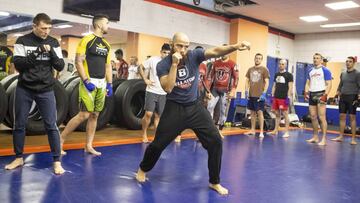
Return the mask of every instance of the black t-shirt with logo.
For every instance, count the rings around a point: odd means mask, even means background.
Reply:
[[[280,99],[286,99],[288,96],[288,91],[289,87],[288,84],[289,82],[293,82],[293,76],[291,73],[287,72],[278,72],[275,74],[274,81],[274,82],[276,86],[275,93],[274,97]]]

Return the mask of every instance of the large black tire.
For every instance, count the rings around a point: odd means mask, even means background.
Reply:
[[[16,80],[17,80],[18,76],[18,74],[13,74],[9,75],[2,79],[0,82],[4,88],[5,90],[6,91],[9,86]]]
[[[55,81],[54,90],[55,97],[56,101],[57,119],[56,123],[58,126],[63,122],[66,116],[68,108],[67,99],[64,87],[62,85],[59,81]],[[36,106],[36,105],[35,101],[34,104],[30,111],[27,122],[26,129],[28,135],[33,135],[44,134],[46,133],[43,121],[40,114]],[[9,103],[10,127],[13,127],[14,115],[14,110],[13,112],[15,97],[15,91],[17,83],[17,81],[14,81],[9,87],[7,91],[10,95]]]
[[[70,75],[71,76],[60,78],[59,81],[61,83],[66,89],[66,87],[69,83],[77,78],[78,78],[78,76],[74,76]]]
[[[66,88],[66,91],[68,95],[69,110],[68,113],[68,121],[79,113],[79,88],[80,78],[77,78],[68,84]],[[112,96],[110,97],[106,97],[105,102],[104,109],[100,112],[97,123],[97,128],[95,129],[99,130],[105,127],[111,118],[114,107],[114,101]],[[76,130],[78,131],[82,131],[82,132],[86,131],[86,127],[87,121],[85,121],[79,125]]]
[[[8,108],[8,101],[4,87],[3,87],[1,83],[0,86],[0,123],[2,122],[7,112]]]
[[[13,128],[13,120],[11,118],[10,113],[13,114],[13,108],[12,101],[10,101],[10,98],[12,94],[15,90],[17,86],[17,79],[14,79],[11,84],[6,88],[6,96],[8,100],[8,108],[7,112],[3,121],[3,124],[10,128]]]
[[[117,108],[115,108],[115,112],[119,117],[122,123],[118,123],[119,125],[124,124],[128,129],[132,129],[136,130],[141,129],[141,120],[145,113],[144,109],[145,99],[145,91],[146,85],[143,80],[127,80],[122,83],[117,89],[115,93],[115,104]]]
[[[64,88],[66,88],[68,84],[72,82],[74,80],[80,77],[76,76],[71,76],[67,78],[61,81],[59,81],[63,84]]]
[[[124,126],[119,124],[123,123],[121,119],[116,112],[116,111],[113,110],[109,123],[112,124],[116,124],[120,126]],[[117,89],[121,84],[123,82],[127,80],[124,79],[118,79],[114,80],[112,84],[113,88],[113,92],[115,95],[115,93]]]
[[[0,82],[4,88],[5,92],[6,92],[5,97],[7,101],[8,107],[9,109],[9,103],[10,93],[7,91],[10,86],[13,82],[17,81],[18,75],[19,74],[11,74],[13,75],[9,75],[2,79]],[[11,110],[7,109],[5,115],[4,114],[4,119],[3,121],[5,126],[12,128],[12,123],[10,119],[9,111]],[[15,86],[16,88],[16,83]],[[13,86],[12,88],[14,88]]]

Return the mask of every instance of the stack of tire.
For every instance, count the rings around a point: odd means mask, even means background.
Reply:
[[[105,103],[103,111],[99,115],[97,125],[97,130],[104,128],[109,123],[122,127],[129,129],[141,129],[141,120],[144,114],[145,90],[146,86],[143,80],[127,80],[119,79],[113,81],[113,88],[114,96],[110,97],[106,97]],[[80,81],[80,78],[74,76],[62,81],[61,82],[65,88],[68,99],[69,108],[67,116],[64,123],[66,123],[79,112],[79,91],[78,89]],[[82,131],[86,131],[86,120],[75,130]]]
[[[106,97],[104,109],[100,112],[97,124],[97,130],[104,128],[109,123],[129,129],[141,129],[141,120],[144,115],[145,91],[146,86],[143,80],[120,80],[113,80],[113,88],[114,96],[110,97]],[[54,89],[57,106],[57,126],[66,123],[79,112],[79,88],[80,78],[77,76],[71,76],[56,82]],[[7,127],[12,128],[14,121],[14,107],[15,91],[17,84],[17,75],[9,75],[0,81],[0,122],[3,122]],[[29,113],[28,122],[26,128],[28,135],[39,134],[45,134],[45,130],[42,119],[35,102],[34,102]],[[78,131],[86,131],[86,121],[77,128]]]
[[[8,104],[7,107],[3,122],[7,127],[12,128],[13,126],[15,116],[13,110],[14,108],[15,92],[17,84],[17,75],[9,75],[0,82],[5,91],[5,95],[0,97],[5,99]],[[65,89],[59,81],[55,81],[54,90],[56,100],[57,112],[57,124],[58,126],[63,123],[67,113],[68,105],[67,105]],[[45,134],[45,128],[39,111],[34,101],[29,113],[28,120],[26,128],[27,134],[31,135],[36,134]],[[1,111],[4,110],[1,104]]]

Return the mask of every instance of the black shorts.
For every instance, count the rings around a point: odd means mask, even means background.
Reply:
[[[358,95],[354,94],[356,95],[342,95],[340,96],[339,105],[339,113],[350,114],[356,115],[356,112],[357,104],[354,105],[354,100],[355,102],[358,98]]]
[[[248,109],[254,111],[264,111],[265,107],[265,101],[259,101],[259,97],[249,97],[248,101],[247,106]]]
[[[310,92],[309,97],[309,105],[316,106],[320,103],[320,97],[324,95],[325,91],[319,91],[317,92]]]

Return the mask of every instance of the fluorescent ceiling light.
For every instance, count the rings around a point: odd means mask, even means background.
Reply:
[[[352,23],[346,23],[332,24],[328,24],[320,25],[320,27],[325,28],[331,28],[344,27],[359,26],[360,26],[360,22],[356,22]]]
[[[74,27],[73,26],[68,24],[64,24],[62,25],[55,26],[55,28],[62,29]]]
[[[317,22],[328,21],[328,19],[322,16],[318,15],[313,15],[315,16],[303,16],[298,18],[300,19],[307,22]]]
[[[12,36],[16,37],[19,37],[25,35],[21,33],[17,33]]]
[[[90,31],[91,32],[85,32],[80,35],[84,36],[94,33]]]
[[[0,16],[9,16],[11,14],[8,12],[0,11]]]
[[[338,2],[325,4],[325,6],[334,10],[339,10],[344,9],[355,8],[360,7],[359,4],[356,3],[352,1],[341,1],[343,2]]]

